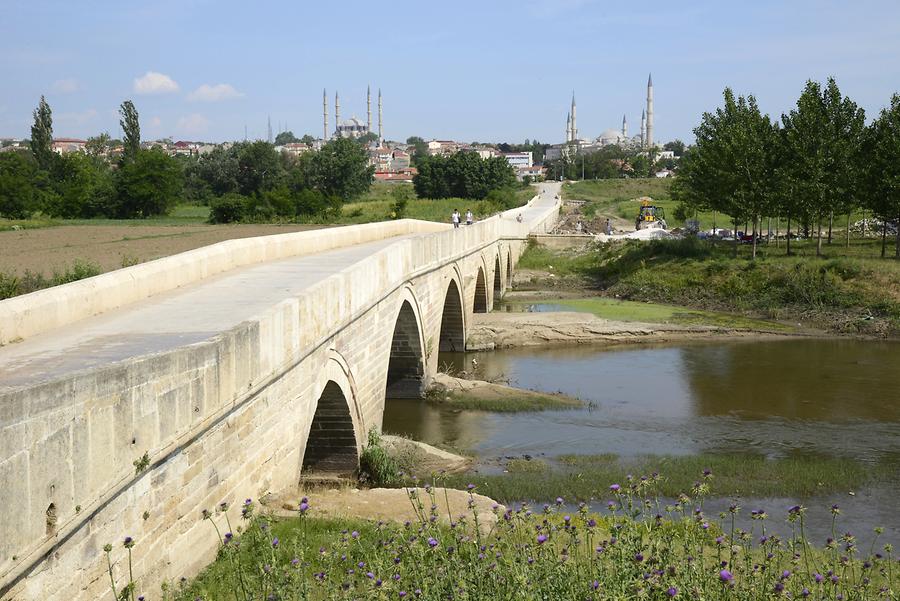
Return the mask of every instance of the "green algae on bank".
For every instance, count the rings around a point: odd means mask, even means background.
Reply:
[[[691,309],[677,306],[645,302],[630,301],[604,297],[594,297],[577,299],[563,298],[557,299],[541,298],[536,302],[530,302],[526,299],[521,299],[507,303],[512,308],[522,310],[553,311],[572,311],[589,313],[601,318],[615,321],[713,326],[732,329],[786,333],[796,332],[797,328],[787,324],[726,313]]]

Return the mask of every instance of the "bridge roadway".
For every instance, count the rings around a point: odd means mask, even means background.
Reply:
[[[472,312],[485,312],[506,286],[530,231],[544,231],[557,217],[559,184],[547,183],[528,205],[455,232],[447,224],[401,221],[231,241],[0,302],[0,506],[7,508],[0,520],[0,601],[53,600],[93,600],[109,593],[102,546],[127,534],[137,538],[134,571],[142,593],[156,593],[161,582],[192,575],[214,556],[216,545],[197,515],[201,509],[294,486],[300,472],[354,470],[368,429],[380,427],[385,397],[417,393],[437,367],[437,350],[461,349]],[[124,562],[118,561],[115,574],[121,579]]]

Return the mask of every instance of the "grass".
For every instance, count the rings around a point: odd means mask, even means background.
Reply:
[[[447,394],[441,394],[439,399],[436,395],[428,395],[428,402],[441,406],[451,406],[455,409],[503,413],[532,412],[548,410],[575,409],[583,407],[583,402],[560,395],[553,395],[523,391],[517,391],[518,395],[514,394],[500,398],[487,398],[461,394],[454,392]]]
[[[59,219],[42,216],[38,216],[31,219],[15,220],[0,219],[0,231],[6,231],[16,229],[32,229],[70,225],[108,226],[177,225],[195,225],[206,224],[209,214],[209,207],[189,204],[179,204],[167,215],[151,217],[143,219],[109,219],[105,218],[87,219]]]
[[[41,274],[27,271],[20,275],[0,272],[0,300],[32,292],[50,287],[64,284],[99,275],[103,271],[98,265],[77,258],[73,263],[61,272],[55,272],[51,278],[47,278]]]
[[[504,209],[486,201],[474,201],[470,199],[453,198],[437,199],[417,199],[411,191],[411,197],[408,203],[404,217],[414,219],[449,223],[453,210],[458,209],[463,216],[468,208],[472,210],[476,220],[487,218]],[[343,205],[340,218],[329,219],[329,223],[356,224],[390,219],[391,208],[394,202],[390,191],[395,186],[407,186],[412,192],[412,186],[408,184],[392,184],[380,183],[374,186],[369,194],[357,201]],[[516,189],[516,200],[523,205],[535,195],[534,187]]]
[[[609,495],[609,486],[615,482],[625,486],[629,474],[649,476],[654,473],[664,474],[657,484],[658,493],[670,498],[692,488],[700,472],[711,470],[715,495],[727,497],[762,497],[773,496],[806,497],[820,493],[843,492],[854,490],[879,477],[888,475],[887,467],[870,465],[848,459],[793,457],[770,459],[756,455],[734,455],[700,454],[685,456],[643,456],[632,458],[621,458],[614,455],[564,455],[557,458],[557,466],[542,460],[512,460],[506,465],[507,474],[471,474],[455,475],[448,478],[448,486],[460,487],[471,481],[475,483],[481,493],[505,503],[516,503],[520,501],[543,502],[552,499],[551,494],[578,501],[605,500]]]
[[[590,313],[602,318],[618,321],[633,322],[668,323],[683,325],[713,326],[734,329],[760,331],[771,331],[783,333],[797,331],[793,326],[776,322],[750,318],[739,315],[711,311],[695,310],[687,310],[682,307],[648,302],[628,301],[606,297],[595,297],[582,299],[551,299],[541,298],[538,302],[557,306],[562,310],[569,310]],[[517,302],[514,304],[528,304]]]
[[[210,522],[209,535],[219,540],[217,559],[192,581],[164,588],[163,599],[175,601],[233,599],[327,600],[388,599],[552,600],[697,599],[711,600],[803,598],[813,591],[812,598],[893,598],[899,582],[890,544],[861,551],[848,536],[823,549],[814,548],[804,536],[805,509],[797,506],[771,519],[788,519],[793,533],[783,539],[766,535],[766,514],[756,515],[748,532],[734,529],[733,517],[742,511],[737,507],[719,517],[703,515],[703,502],[716,480],[706,475],[665,508],[657,496],[658,478],[624,483],[612,496],[611,515],[592,515],[585,506],[569,511],[562,498],[542,509],[522,505],[505,511],[496,505],[493,527],[477,509],[472,497],[468,514],[452,517],[450,527],[437,519],[438,489],[413,489],[407,495],[418,519],[404,524],[316,518],[316,498],[301,500],[296,517],[279,519],[257,514],[256,506],[249,498],[241,507],[242,518],[236,530],[226,505],[214,512],[204,512],[202,519]],[[130,575],[133,553],[140,554],[142,542],[126,537],[123,550],[104,547],[108,562],[124,561]],[[135,583],[117,583],[124,599],[135,597]],[[109,568],[114,597],[117,584]]]
[[[644,196],[652,197],[656,206],[663,207],[670,228],[681,227],[685,225],[674,217],[676,209],[680,203],[671,197],[671,186],[674,180],[667,178],[639,178],[627,179],[593,180],[569,183],[563,187],[562,195],[564,199],[588,200],[582,211],[587,218],[593,218],[599,214],[612,215],[631,221],[635,219],[639,203],[635,200]],[[710,211],[701,211],[690,215],[690,218],[698,220],[700,229],[706,232],[714,227],[718,228],[733,229],[734,225],[729,215]],[[763,220],[762,228],[771,227],[774,233],[776,226],[781,233],[785,232],[786,220]],[[847,215],[834,215],[833,231],[846,232]],[[852,224],[866,216],[871,217],[871,212],[867,215],[859,209],[850,214]],[[738,223],[738,230],[752,230],[752,224]],[[823,225],[823,237],[827,232],[827,220]],[[795,231],[797,224],[793,222],[791,231]]]
[[[632,241],[600,245],[585,253],[557,253],[541,248],[530,248],[520,261],[520,265],[571,275],[588,288],[609,297],[687,307],[701,311],[720,311],[766,319],[798,321],[832,331],[887,336],[900,334],[900,261],[876,259],[877,245],[875,241],[859,241],[848,249],[836,246],[828,249],[829,255],[818,258],[814,257],[814,240],[796,244],[796,255],[788,257],[773,247],[763,247],[756,261],[748,261],[749,248],[738,247],[738,257],[733,257],[733,245],[686,238],[645,242]]]
[[[400,465],[383,447],[380,435],[377,429],[372,428],[368,434],[367,444],[360,456],[360,478],[373,486],[387,486],[396,483],[400,478]]]

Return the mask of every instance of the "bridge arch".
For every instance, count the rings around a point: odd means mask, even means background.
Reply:
[[[442,352],[461,352],[465,350],[465,315],[462,292],[457,278],[451,277],[447,286],[443,306],[440,326],[438,350]]]
[[[324,373],[324,384],[317,394],[315,410],[308,434],[302,460],[301,473],[350,475],[358,469],[362,426],[355,396],[355,389],[346,363],[331,357],[327,363]]]
[[[425,372],[424,342],[422,337],[421,314],[413,292],[407,288],[401,300],[399,310],[396,315],[389,354],[385,390],[385,398],[421,398],[424,390]]]
[[[479,266],[477,271],[473,307],[473,313],[488,313],[488,301],[485,275],[485,271],[483,267]]]
[[[511,256],[512,252],[510,248],[506,248],[506,279],[507,289],[512,288],[513,276],[511,261]]]
[[[503,291],[503,285],[501,269],[500,254],[498,253],[495,257],[493,285],[493,306],[495,309],[499,307],[502,297]]]

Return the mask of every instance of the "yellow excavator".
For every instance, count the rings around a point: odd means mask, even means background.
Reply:
[[[636,220],[636,230],[649,229],[654,228],[667,229],[664,208],[654,205],[652,199],[646,198],[641,200],[641,202]]]

